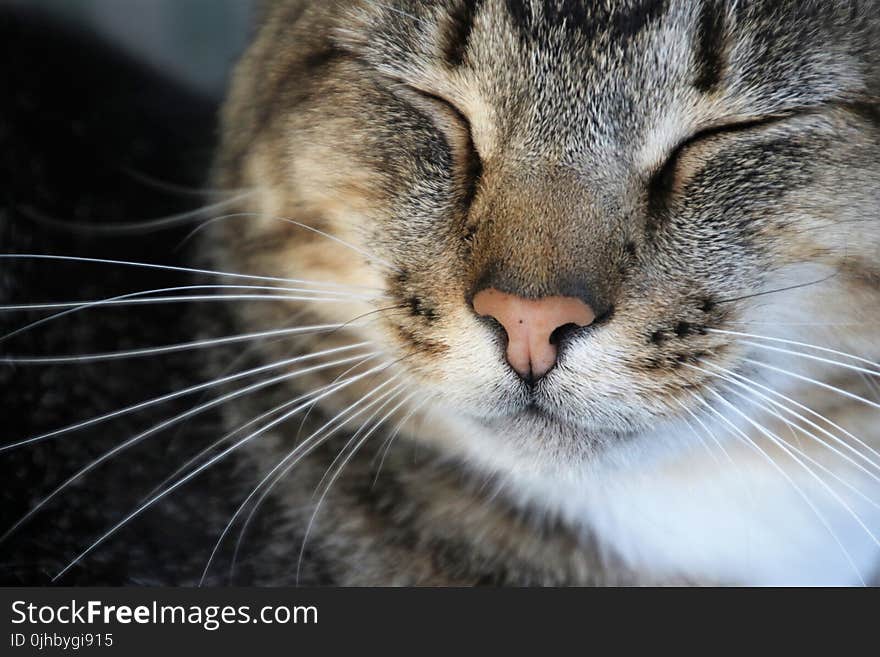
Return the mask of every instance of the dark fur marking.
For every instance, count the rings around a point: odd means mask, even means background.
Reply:
[[[323,67],[342,58],[345,54],[343,50],[333,45],[328,45],[327,47],[309,53],[303,61],[302,65],[309,70]]]
[[[601,3],[588,3],[581,0],[543,0],[539,18],[533,13],[531,3],[526,0],[507,0],[507,10],[522,39],[535,40],[548,29],[563,28],[570,32],[578,34],[586,41],[593,41],[599,34],[606,33],[614,40],[625,46],[650,24],[659,19],[666,11],[667,0],[646,0],[629,9],[609,8]]]
[[[468,121],[468,151],[466,169],[466,179],[464,192],[462,198],[462,211],[467,214],[477,193],[479,184],[483,174],[483,164],[474,144],[470,123]]]
[[[658,20],[666,11],[667,0],[647,0],[638,5],[631,13],[625,14],[618,14],[614,23],[614,34],[626,41],[633,38],[650,24]]]
[[[474,241],[478,228],[476,224],[472,223],[467,223],[464,227],[464,232],[463,237],[466,242],[471,243]]]
[[[417,296],[413,296],[406,300],[413,315],[422,317],[431,322],[436,321],[438,316],[435,310],[426,304],[424,300]]]
[[[696,88],[703,93],[708,93],[717,88],[722,79],[724,67],[723,55],[724,39],[724,9],[714,0],[707,0],[701,6],[695,56],[697,69],[697,75],[694,83]]]
[[[444,354],[448,351],[448,347],[441,343],[420,337],[411,330],[404,327],[398,324],[393,324],[394,328],[397,332],[400,338],[412,346],[435,356]]]
[[[485,0],[459,0],[449,14],[451,27],[444,36],[444,57],[450,67],[454,68],[460,66],[465,62],[474,20],[482,5]]]
[[[528,35],[532,30],[533,17],[530,4],[522,0],[506,0],[507,10],[512,19],[513,24],[518,30],[522,36]]]

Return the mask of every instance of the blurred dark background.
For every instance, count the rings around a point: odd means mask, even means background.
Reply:
[[[216,137],[218,108],[231,64],[247,42],[253,7],[249,0],[0,0],[0,254],[54,254],[189,266],[198,263],[183,241],[193,225],[157,232],[121,235],[81,228],[149,220],[202,207]],[[4,355],[56,356],[136,348],[192,341],[197,319],[203,335],[223,335],[224,327],[204,327],[205,309],[178,303],[75,313],[7,339],[8,333],[49,314],[45,311],[0,312],[0,446],[97,416],[205,380],[191,355],[104,362],[91,365],[24,366],[1,362]],[[45,584],[71,558],[136,505],[165,476],[217,435],[215,419],[209,416],[118,457],[72,487],[0,545],[0,584]],[[196,553],[202,562],[219,529],[204,519],[204,503],[191,488],[133,523],[60,583],[119,584],[191,582],[196,572],[183,566]],[[74,471],[122,441],[197,401],[157,408],[158,415],[135,414],[34,445],[0,453],[0,534]],[[136,291],[203,282],[181,274],[87,263],[25,259],[0,259],[0,305],[99,299]],[[239,498],[222,492],[229,479],[220,468],[203,479],[212,494],[211,505]]]
[[[136,203],[125,203],[126,217],[119,216],[125,199],[148,192],[138,174],[194,188],[203,186],[216,136],[216,113],[231,66],[245,44],[250,30],[251,4],[248,0],[0,0],[0,43],[4,53],[0,67],[0,138],[3,142],[3,185],[7,213],[24,207],[41,214],[87,222],[142,219],[165,207],[158,198],[138,198]]]
[[[193,89],[214,96],[222,94],[229,65],[245,45],[256,0],[0,0],[0,4],[19,10],[39,11],[59,22],[106,40],[159,71]]]

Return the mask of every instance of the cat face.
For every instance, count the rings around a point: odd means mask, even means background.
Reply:
[[[368,1],[276,4],[237,72],[226,114],[218,177],[225,186],[254,188],[247,221],[217,225],[216,253],[231,267],[380,288],[379,301],[297,306],[287,310],[339,324],[372,313],[343,333],[372,341],[431,403],[472,426],[476,449],[502,449],[518,467],[567,468],[595,459],[605,446],[632,441],[658,425],[718,402],[727,375],[765,374],[745,336],[761,321],[774,322],[784,338],[810,336],[809,323],[846,322],[835,338],[870,347],[870,323],[879,319],[880,133],[878,126],[878,23],[870,3],[544,2],[526,0]],[[560,329],[543,336],[555,346],[553,366],[539,378],[519,375],[506,359],[512,329],[474,310],[474,298],[485,289],[529,301],[558,297],[579,300],[593,313],[585,326],[559,321]],[[241,318],[261,328],[283,319],[254,308]]]

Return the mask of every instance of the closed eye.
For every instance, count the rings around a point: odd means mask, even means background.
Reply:
[[[462,204],[466,214],[476,194],[483,168],[482,161],[474,143],[472,127],[470,121],[460,109],[445,98],[409,85],[402,85],[410,92],[419,97],[431,105],[439,121],[451,143],[456,170],[454,174],[462,191]]]
[[[648,197],[649,207],[655,210],[662,210],[666,208],[674,193],[675,186],[679,179],[680,162],[684,153],[692,146],[717,136],[725,136],[749,131],[777,123],[790,118],[793,114],[789,114],[764,117],[752,120],[742,121],[715,126],[699,131],[678,144],[665,161],[651,176],[648,183]]]

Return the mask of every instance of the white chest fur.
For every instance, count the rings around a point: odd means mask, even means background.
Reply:
[[[593,532],[622,558],[637,568],[658,574],[683,575],[702,581],[755,585],[858,585],[872,581],[880,564],[880,549],[874,537],[880,535],[880,508],[872,500],[880,499],[879,482],[852,466],[842,467],[839,460],[820,461],[828,471],[812,466],[813,476],[800,466],[767,450],[777,466],[749,446],[725,443],[725,449],[730,459],[713,445],[708,449],[689,449],[668,458],[596,473],[566,484],[531,481],[532,493],[559,510],[569,520]]]

